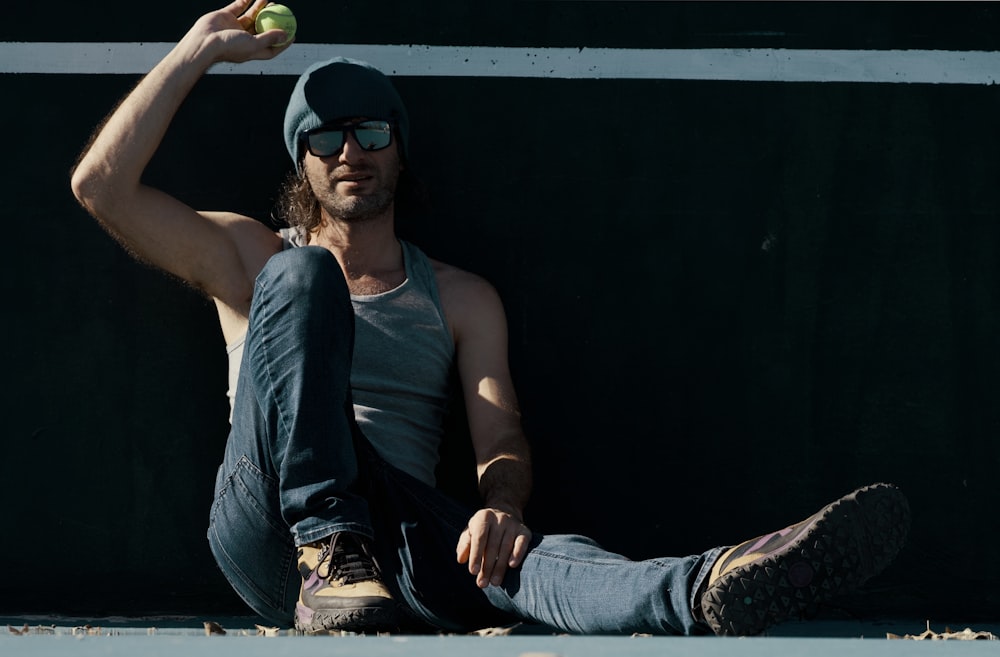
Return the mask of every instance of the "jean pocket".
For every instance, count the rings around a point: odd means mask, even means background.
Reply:
[[[289,534],[289,529],[280,514],[278,482],[264,473],[246,457],[241,457],[233,470],[221,480],[212,509],[211,519],[214,524],[219,514],[224,513],[232,521],[241,520],[240,524],[256,527],[263,523],[272,530],[281,534]]]

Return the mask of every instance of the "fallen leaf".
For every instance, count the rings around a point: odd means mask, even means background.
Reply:
[[[206,636],[217,635],[225,635],[226,633],[225,629],[220,625],[212,620],[203,622],[205,630]]]

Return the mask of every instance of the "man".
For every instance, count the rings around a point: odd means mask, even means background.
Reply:
[[[798,524],[728,549],[716,548],[699,555],[637,562],[606,552],[586,537],[534,535],[522,518],[531,485],[530,459],[507,362],[506,322],[499,297],[487,281],[432,259],[395,236],[395,199],[400,177],[405,175],[409,123],[405,107],[387,77],[363,63],[337,59],[312,66],[298,81],[285,112],[285,139],[298,174],[286,189],[284,206],[292,227],[275,233],[251,218],[233,213],[196,211],[140,180],[181,102],[213,62],[272,58],[282,51],[280,30],[253,35],[253,19],[265,0],[236,0],[226,8],[205,15],[115,110],[93,139],[73,174],[73,190],[80,202],[135,255],[193,284],[214,300],[229,348],[232,427],[210,517],[209,542],[221,570],[250,607],[270,621],[309,632],[431,629],[457,631],[527,619],[573,633],[687,633],[752,634],[862,583],[890,563],[904,541],[908,523],[907,502],[894,486],[880,484],[859,489]],[[459,375],[477,464],[482,509],[466,511],[434,488],[434,472],[453,363]]]

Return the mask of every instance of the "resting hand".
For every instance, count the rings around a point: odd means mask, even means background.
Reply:
[[[516,568],[520,566],[527,552],[532,535],[531,531],[520,519],[520,515],[512,511],[493,508],[480,509],[470,520],[467,529],[462,533],[457,546],[457,559],[459,563],[468,563],[469,573],[476,577],[476,583],[481,588],[501,583],[508,568]]]
[[[214,48],[213,57],[215,61],[224,61],[236,63],[252,60],[270,59],[286,49],[288,45],[276,47],[285,37],[281,31],[273,30],[257,35],[254,28],[256,14],[267,4],[268,0],[234,0],[230,5],[204,15],[198,20],[185,37],[199,44],[212,44]]]

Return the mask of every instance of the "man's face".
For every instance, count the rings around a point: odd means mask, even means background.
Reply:
[[[347,130],[346,139],[338,152],[324,157],[315,155],[307,149],[303,162],[303,170],[321,206],[329,217],[348,222],[358,222],[370,220],[383,215],[392,208],[401,167],[397,142],[394,137],[390,146],[377,150],[366,150],[361,147],[354,133]],[[359,121],[351,121],[352,126]]]

